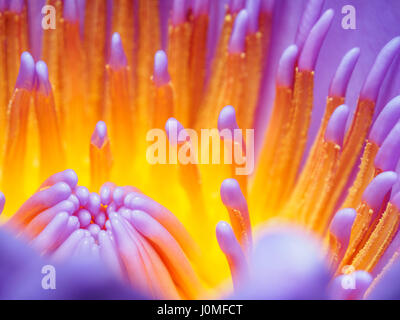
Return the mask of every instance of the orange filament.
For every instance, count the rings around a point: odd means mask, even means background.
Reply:
[[[216,123],[219,111],[223,106],[217,104],[216,101],[222,86],[225,80],[224,75],[226,71],[226,66],[228,54],[227,55],[228,46],[233,26],[234,17],[230,13],[226,13],[219,41],[217,47],[214,59],[213,59],[210,79],[205,92],[195,127],[197,129],[214,127]]]
[[[80,36],[79,24],[78,21],[69,21],[63,20],[64,33],[63,50],[63,67],[61,71],[62,86],[61,115],[61,128],[64,135],[67,150],[68,162],[70,166],[80,168],[86,164],[89,157],[88,153],[87,142],[90,138],[90,130],[94,127],[95,121],[89,118],[88,106],[86,105],[87,91],[86,86],[87,84],[84,59],[84,51]],[[81,119],[87,126],[76,126],[76,119]]]
[[[20,205],[21,198],[23,199],[24,195],[25,157],[27,146],[28,121],[30,102],[32,97],[31,93],[25,89],[20,89],[16,88],[9,104],[9,118],[3,168],[7,168],[8,169],[3,171],[3,189],[9,196],[9,201],[16,207],[9,208],[14,212],[17,208],[16,204]]]
[[[381,218],[362,249],[359,250],[352,263],[352,264],[356,270],[364,270],[370,273],[392,240],[398,228],[400,219],[399,215],[400,213],[398,209],[393,204],[389,203]]]
[[[152,104],[151,102],[152,109],[151,113],[152,123],[152,127],[162,129],[169,118],[173,116],[175,107],[175,96],[174,89],[171,82],[166,84],[159,87],[153,83],[152,88]]]
[[[9,100],[13,92],[13,86],[17,78],[19,66],[20,65],[19,58],[21,55],[21,53],[28,50],[28,32],[27,11],[25,5],[21,13],[17,13],[8,11],[5,12],[5,24],[6,28],[7,42],[5,47],[6,57],[7,72],[8,84],[8,92],[7,99]]]
[[[35,104],[36,116],[39,134],[40,150],[40,179],[43,180],[55,173],[63,170],[65,166],[65,156],[61,138],[59,125],[54,102],[54,98],[51,91],[48,95],[40,90],[35,90]]]
[[[248,129],[253,127],[253,121],[259,95],[263,63],[264,52],[263,51],[263,44],[266,40],[265,34],[261,31],[248,35],[246,39],[246,60],[245,64],[246,76],[245,84],[243,101],[238,106],[238,120],[240,128]]]
[[[137,65],[133,67],[136,71],[136,76],[138,80],[137,87],[137,99],[136,103],[138,107],[138,112],[137,116],[139,120],[138,123],[142,130],[146,130],[149,125],[148,120],[148,111],[151,80],[151,76],[153,73],[153,64],[155,52],[161,48],[160,32],[157,27],[159,24],[159,15],[158,0],[138,0],[138,32]],[[132,41],[130,38],[128,41]]]
[[[361,161],[359,171],[355,180],[352,186],[349,190],[348,194],[342,206],[342,207],[347,208],[352,207],[352,208],[356,207],[361,200],[363,192],[367,186],[372,180],[379,172],[374,165],[374,160],[379,148],[374,142],[367,141]]]
[[[169,70],[171,77],[175,89],[176,97],[175,117],[181,122],[183,126],[188,126],[190,121],[189,94],[189,70],[190,50],[192,26],[189,22],[185,22],[176,26],[170,24],[169,29],[169,44],[168,48],[169,66]]]
[[[300,216],[297,215],[297,209],[300,205],[300,199],[306,197],[306,191],[314,181],[313,174],[319,159],[321,159],[324,148],[324,136],[328,122],[333,112],[336,108],[344,103],[344,97],[328,97],[325,112],[321,122],[321,125],[314,142],[311,148],[306,162],[287,205],[285,207],[285,212],[290,217],[295,219]]]
[[[47,4],[54,6],[56,10],[56,30],[49,29],[43,31],[43,40],[41,56],[48,66],[50,82],[53,88],[54,92],[55,106],[56,106],[57,114],[60,118],[61,114],[62,97],[61,90],[61,73],[62,65],[61,67],[62,56],[61,56],[64,50],[63,43],[63,36],[64,30],[62,26],[63,22],[62,20],[63,4],[61,0],[47,0]]]
[[[350,264],[352,259],[357,252],[358,248],[364,237],[372,221],[373,211],[364,201],[358,206],[357,210],[357,215],[352,228],[351,235],[348,247],[344,257],[342,260],[341,264],[338,269],[339,273],[343,266]]]
[[[88,91],[89,95],[88,102],[90,107],[88,108],[92,114],[88,117],[98,120],[104,108],[104,101],[101,97],[104,91],[105,75],[105,71],[104,67],[106,63],[105,61],[106,45],[106,8],[106,1],[87,0],[86,3],[86,13],[85,20],[86,22],[84,38],[84,47],[89,59],[86,60],[87,72],[89,79]],[[126,25],[124,30],[132,30],[133,28]],[[123,32],[121,34],[122,39],[128,40]],[[118,18],[117,22],[122,24],[123,19],[119,17]],[[120,7],[116,2],[115,6],[119,8]],[[126,10],[127,14],[131,15],[128,10]],[[121,5],[122,10],[126,8]],[[130,41],[125,43],[134,43]]]
[[[207,14],[202,14],[197,17],[194,17],[192,23],[192,31],[190,47],[189,62],[189,82],[190,86],[189,90],[190,100],[190,114],[189,125],[193,127],[196,118],[203,94],[205,82],[204,80],[205,76],[206,66],[207,44],[207,39],[209,18]]]
[[[90,145],[90,172],[91,186],[92,190],[100,190],[100,187],[103,185],[104,181],[108,181],[110,180],[112,164],[112,155],[109,140],[107,136],[100,148],[92,142]]]
[[[126,179],[129,179],[131,172],[133,150],[134,146],[132,142],[136,129],[135,131],[134,120],[133,100],[131,92],[130,79],[129,77],[130,71],[129,67],[125,67],[115,70],[111,67],[107,65],[106,69],[108,82],[108,88],[109,100],[107,104],[107,110],[105,118],[109,121],[106,122],[110,124],[110,138],[113,142],[112,146],[112,150],[116,166],[115,167],[115,174],[119,176],[125,175]]]

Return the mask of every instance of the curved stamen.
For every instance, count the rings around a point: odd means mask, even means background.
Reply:
[[[321,14],[324,2],[324,0],[310,0],[308,2],[300,21],[301,21],[297,31],[295,43],[299,49],[301,51],[306,40],[309,35],[311,30],[315,24],[318,20]]]
[[[17,89],[24,89],[30,91],[32,90],[34,85],[35,69],[35,63],[33,58],[30,53],[26,52],[24,52],[21,56],[21,62],[19,71],[15,87]]]
[[[390,132],[384,141],[376,156],[375,160],[375,164],[376,168],[380,169],[383,171],[391,171],[395,170],[400,157],[400,121]]]
[[[177,242],[164,227],[149,215],[142,211],[135,210],[131,214],[129,220],[138,231],[145,237],[155,244],[162,259],[167,263],[168,267],[178,282],[180,287],[185,290],[186,294],[190,297],[198,296],[201,285],[185,254]]]
[[[326,129],[325,138],[326,141],[330,141],[340,146],[342,146],[344,139],[346,124],[349,114],[349,109],[346,105],[342,105],[335,109],[329,121]]]
[[[381,146],[383,142],[386,138],[389,133],[398,121],[400,118],[400,96],[397,96],[390,101],[383,109],[378,116],[371,129],[368,139],[374,142],[379,146]]]
[[[352,74],[359,58],[360,54],[360,48],[353,48],[345,54],[340,63],[332,80],[329,91],[329,96],[334,97],[345,97],[347,88]]]
[[[234,24],[233,29],[229,43],[229,53],[234,54],[240,54],[245,51],[245,47],[246,41],[245,43],[248,28],[249,20],[249,15],[246,9],[241,10],[236,19]]]
[[[330,225],[330,232],[335,238],[337,242],[336,247],[336,252],[337,256],[336,259],[338,263],[342,258],[347,249],[350,240],[351,230],[357,214],[353,208],[346,208],[338,211],[335,215]]]
[[[36,249],[43,254],[56,245],[60,236],[67,226],[69,218],[68,212],[62,212],[57,214],[43,230],[32,242],[31,245]]]
[[[362,89],[360,93],[360,99],[373,101],[374,102],[377,100],[378,94],[381,87],[384,79],[393,60],[400,51],[400,37],[396,37],[386,44],[379,53],[363,85]]]
[[[187,140],[181,140],[182,136],[188,136],[182,132],[185,130],[183,126],[179,121],[174,118],[169,118],[171,119],[168,119],[165,125],[165,130],[167,134],[170,144],[173,146],[184,143]]]
[[[153,80],[155,84],[159,87],[164,85],[170,82],[171,79],[168,70],[168,60],[167,56],[165,52],[161,50],[160,50],[155,54],[154,63],[154,73]]]
[[[333,20],[334,12],[331,8],[324,13],[311,30],[309,35],[306,40],[303,48],[300,55],[298,65],[301,72],[306,70],[310,71],[315,70],[316,63],[321,47],[329,29]]]
[[[247,268],[246,259],[241,247],[235,236],[235,235],[231,227],[227,222],[222,221],[217,224],[216,230],[216,234],[219,246],[226,257],[230,268],[234,288],[237,290],[240,286],[241,280],[248,272]]]
[[[107,127],[105,123],[106,122],[100,121],[96,124],[96,126],[91,138],[91,143],[97,147],[97,148],[101,149],[108,138],[107,135]]]
[[[235,110],[233,106],[225,106],[221,111],[218,120],[218,129],[220,132],[225,129],[231,130],[232,132],[232,138],[233,136],[233,132],[235,129],[239,129],[236,118],[236,114]]]
[[[60,246],[52,255],[52,259],[57,262],[65,261],[70,258],[79,244],[82,239],[88,235],[88,230],[78,229],[71,234]]]
[[[290,88],[293,86],[295,70],[295,67],[298,55],[298,47],[295,45],[291,45],[285,50],[280,59],[277,74],[277,85],[280,86]]]
[[[124,68],[127,66],[127,58],[125,53],[120,35],[118,33],[114,33],[112,36],[111,45],[111,49],[109,61],[109,64],[112,69],[117,70]]]
[[[221,185],[220,193],[222,201],[228,210],[230,217],[231,223],[237,239],[241,244],[247,253],[251,249],[252,245],[252,235],[251,226],[247,202],[241,190],[238,182],[234,179],[225,179]]]
[[[105,230],[101,230],[98,235],[100,250],[100,254],[104,261],[111,271],[113,271],[117,276],[122,277],[123,271],[120,259],[117,251],[115,245]]]
[[[375,177],[367,187],[364,192],[362,198],[374,212],[377,212],[380,208],[383,202],[386,195],[391,189],[393,185],[394,185],[398,178],[396,173],[391,171],[387,171],[389,172],[384,172]]]
[[[48,69],[46,63],[42,61],[40,61],[36,63],[36,67],[37,85],[38,91],[48,96],[51,92],[51,85],[49,79]]]
[[[43,211],[33,218],[26,227],[24,231],[28,238],[36,236],[40,232],[42,231],[45,226],[49,224],[52,219],[58,214],[62,212],[65,212],[71,215],[76,211],[76,207],[70,200],[64,200],[46,210]]]
[[[191,258],[197,258],[198,253],[198,249],[195,243],[181,222],[167,209],[157,202],[146,196],[142,194],[136,193],[130,193],[125,197],[124,204],[127,208],[134,210],[138,210],[143,211],[147,213],[160,223],[177,241],[183,249],[186,255]]]
[[[44,181],[39,188],[39,190],[47,188],[52,186],[60,182],[63,182],[67,184],[71,189],[75,188],[78,182],[78,177],[74,170],[70,169],[68,169],[54,174]]]

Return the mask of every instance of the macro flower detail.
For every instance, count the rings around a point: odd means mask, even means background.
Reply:
[[[332,67],[332,74],[323,73],[320,56],[338,14],[321,0],[307,0],[296,27],[297,34],[280,54],[278,63],[272,63],[280,20],[276,13],[287,1],[259,0],[212,1],[208,0],[42,0],[56,9],[56,29],[38,30],[42,16],[31,0],[0,0],[0,103],[1,183],[0,206],[1,211],[0,250],[11,264],[0,265],[0,273],[16,267],[12,277],[0,285],[0,298],[51,298],[35,287],[38,266],[45,263],[55,264],[65,276],[58,298],[74,298],[72,292],[81,285],[72,276],[81,267],[87,296],[98,298],[207,299],[219,298],[250,299],[327,299],[400,298],[397,289],[386,291],[398,274],[400,239],[400,98],[398,88],[391,90],[389,82],[396,83],[400,50],[400,36],[387,40],[369,63],[359,91],[351,90],[350,84],[361,62],[364,48],[349,46],[339,61],[323,61],[324,67]],[[160,156],[148,146],[153,128],[167,136],[166,159],[173,159],[175,153],[185,156],[186,162],[149,163],[149,155]],[[272,102],[265,135],[256,123],[269,98]],[[201,149],[191,133],[210,128],[206,147]],[[214,153],[239,157],[242,163],[216,163]],[[254,155],[252,136],[242,133],[253,129],[263,142]],[[323,110],[318,128],[313,128],[315,109]],[[95,291],[103,280],[112,294]],[[317,85],[323,76],[329,87],[325,92]],[[250,175],[237,172],[246,172],[248,161],[256,164]],[[347,98],[349,92],[358,98],[355,106]],[[266,85],[274,86],[274,93],[268,97]],[[325,106],[315,104],[321,95],[325,100]],[[31,289],[23,292],[19,278]]]

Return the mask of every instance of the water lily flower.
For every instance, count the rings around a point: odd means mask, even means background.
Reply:
[[[0,102],[1,187],[0,204],[1,212],[0,253],[4,258],[0,264],[0,298],[9,299],[126,299],[198,299],[202,298],[253,299],[400,299],[397,283],[400,243],[400,106],[398,65],[400,50],[398,30],[399,7],[396,0],[384,2],[390,12],[376,11],[380,1],[351,1],[358,14],[356,30],[342,28],[341,3],[331,0],[281,1],[265,0],[106,0],[6,0],[0,1]],[[44,266],[57,269],[57,290],[42,290]],[[42,28],[43,15],[55,22],[55,28]],[[252,174],[239,174],[249,163],[256,163]],[[214,154],[228,156],[235,161],[217,161]],[[165,162],[151,162],[163,151]],[[167,146],[154,138],[164,135]],[[45,4],[54,10],[41,12]],[[256,152],[252,148],[255,128]],[[387,27],[376,22],[383,18]]]

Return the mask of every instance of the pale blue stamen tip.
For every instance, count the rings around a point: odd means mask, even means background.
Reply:
[[[235,209],[240,210],[244,210],[247,203],[240,188],[240,186],[236,179],[227,179],[222,182],[220,190],[221,199],[225,206]]]
[[[32,90],[34,82],[35,72],[35,63],[33,58],[30,53],[26,52],[24,52],[21,56],[21,63],[16,83],[16,88],[30,90]]]
[[[154,75],[153,79],[156,86],[162,86],[170,82],[170,76],[168,72],[168,61],[166,53],[164,51],[160,50],[155,54],[154,65]]]
[[[36,63],[36,74],[38,82],[38,90],[43,93],[47,95],[49,94],[51,90],[51,86],[49,81],[49,77],[48,70],[46,63],[42,61],[40,61]]]
[[[104,121],[99,121],[96,125],[95,129],[92,135],[91,139],[92,145],[93,143],[96,147],[101,148],[104,144],[107,138],[107,127]]]
[[[238,129],[238,126],[236,118],[236,114],[235,110],[233,106],[225,106],[221,111],[218,120],[218,127],[219,131],[223,131],[221,130],[227,129],[231,130]]]
[[[350,240],[351,229],[357,214],[355,209],[351,208],[346,208],[338,211],[332,220],[330,227],[330,231],[342,244],[347,245],[349,238]]]
[[[349,114],[349,109],[346,105],[342,105],[335,109],[328,123],[325,135],[325,140],[332,142],[342,147],[345,132],[346,124]]]
[[[281,60],[280,58],[277,74],[277,85],[282,87],[291,88],[294,80],[295,66],[298,55],[298,47],[295,45],[291,45],[286,49],[282,55]]]
[[[217,240],[219,245],[221,249],[225,254],[230,255],[234,252],[235,248],[239,248],[239,245],[231,226],[226,222],[222,221],[217,224],[216,231]]]
[[[117,70],[123,68],[127,66],[127,59],[124,50],[120,35],[118,33],[114,33],[112,36],[111,45],[111,52],[109,62],[110,67],[113,69]]]
[[[168,119],[165,126],[165,130],[167,134],[170,144],[173,145],[179,144],[185,142],[185,140],[179,139],[180,134],[181,136],[181,131],[185,130],[183,126],[179,121],[174,118],[169,118],[171,119]]]
[[[232,54],[240,54],[244,52],[245,50],[245,41],[247,33],[249,20],[249,16],[247,10],[243,9],[244,10],[241,10],[236,19],[234,25],[229,45],[229,52]]]

